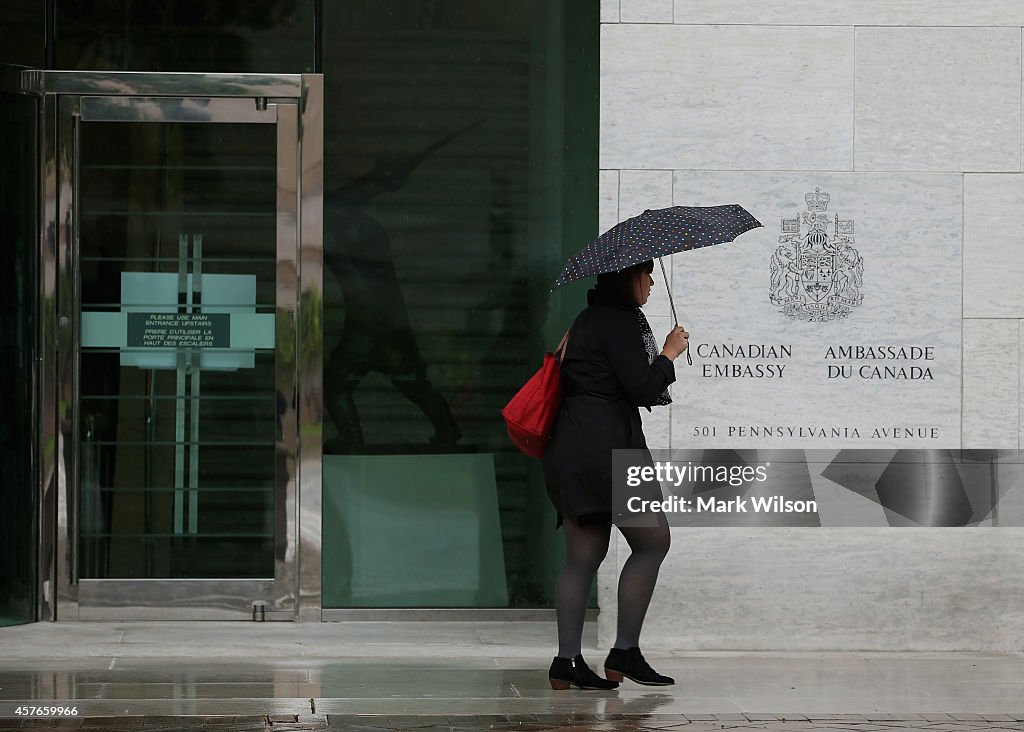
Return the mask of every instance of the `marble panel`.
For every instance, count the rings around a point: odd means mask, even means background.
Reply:
[[[1020,346],[1019,353],[1019,384],[1024,386],[1024,320],[1020,320],[1019,325],[1020,329],[1019,334],[1019,342]],[[1019,419],[1019,439],[1018,450],[1024,455],[1024,388],[1022,388],[1019,397],[1020,402]]]
[[[741,236],[737,242],[675,254],[673,296],[689,332],[694,368],[679,368],[677,390],[687,394],[687,409],[673,409],[673,446],[683,448],[913,448],[956,449],[961,443],[961,183],[957,175],[744,173],[677,171],[674,186],[675,204],[706,205],[739,202],[765,225]],[[823,205],[825,195],[831,196],[825,212],[808,209]]]
[[[854,28],[811,28],[734,26],[622,25],[602,27],[600,161],[601,168],[778,169],[853,170],[853,114]]]
[[[604,232],[619,222],[618,208],[619,194],[619,170],[600,170],[598,179],[599,193],[598,226],[600,232]]]
[[[624,23],[672,23],[674,10],[673,0],[620,0],[620,20]]]
[[[1024,527],[1024,465],[1018,463],[1000,463],[995,466],[992,475],[999,497],[998,505],[993,509],[991,524],[1000,527],[1000,532],[1007,527]]]
[[[604,561],[598,569],[597,578],[599,611],[597,625],[597,648],[610,648],[615,641],[617,618],[617,584],[621,563],[628,555],[629,549],[620,533],[612,530],[608,552]]]
[[[651,275],[654,279],[654,283],[645,311],[650,321],[651,317],[666,317],[665,327],[661,330],[654,329],[655,338],[659,345],[662,345],[669,331],[676,323],[676,319],[673,315],[674,297],[670,297],[673,278],[673,257],[663,257],[654,261],[654,269]]]
[[[665,208],[673,205],[672,198],[673,172],[669,170],[621,170],[620,177],[619,213],[622,220],[638,215],[647,209]],[[670,258],[665,258],[665,276],[659,264],[655,262],[655,269],[652,275],[655,281],[645,311],[650,315],[664,315],[670,313],[667,285],[665,279],[666,274],[670,285],[672,278]],[[656,339],[667,334],[667,329],[663,332],[654,327]]]
[[[1019,325],[1017,320],[1001,319],[987,320],[967,319],[963,321],[963,396],[962,443],[963,449],[1018,449],[1020,400],[1019,369]]]
[[[821,525],[825,527],[871,527],[888,525],[885,510],[879,503],[850,490],[824,476],[829,463],[808,463],[808,473],[814,498],[817,504]],[[840,452],[816,452],[824,460],[832,461]]]
[[[646,210],[673,206],[673,172],[669,170],[621,170],[620,174],[619,211],[621,221],[639,214]]]
[[[855,162],[857,170],[949,171],[1021,171],[1021,34],[1019,28],[892,28],[862,27],[856,29],[856,79]]]
[[[620,18],[620,0],[600,0],[600,23],[618,23]]]
[[[968,318],[1024,318],[1024,243],[1021,236],[1024,225],[1024,175],[968,175],[964,177],[964,316]]]
[[[665,650],[805,650],[863,651],[967,650],[1005,652],[1019,650],[1024,621],[1018,590],[1024,580],[1024,565],[1016,559],[1024,548],[1024,529],[956,530],[938,528],[897,531],[888,528],[784,529],[687,529],[673,529],[673,546],[663,566],[644,628],[645,644]]]
[[[910,26],[915,25],[938,26],[1024,26],[1024,6],[1017,0],[988,0],[982,3],[965,3],[960,0],[903,0],[897,3],[890,0],[845,0],[841,3],[830,0],[774,0],[753,5],[746,0],[675,0],[675,22],[687,24],[880,25]]]

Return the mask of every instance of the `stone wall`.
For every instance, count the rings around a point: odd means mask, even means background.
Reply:
[[[1020,1],[888,0],[602,0],[600,173],[602,230],[649,207],[741,203],[765,224],[729,245],[675,255],[667,264],[679,320],[690,330],[695,365],[678,362],[673,405],[644,417],[651,448],[1004,450],[1023,449],[1021,384],[1024,379],[1024,179],[1022,172],[1022,33],[1024,6]],[[1024,646],[1024,528],[990,528],[677,528],[645,627],[643,645],[652,649],[1021,650]],[[814,318],[814,298],[785,278],[787,259],[815,226],[826,233],[836,265],[821,276],[837,295],[829,317]],[[599,575],[601,647],[614,642],[615,575],[629,553],[620,537]],[[929,347],[932,358],[915,361],[829,360],[829,347],[855,344]],[[788,345],[793,355],[781,359],[711,356],[713,345]],[[656,286],[646,312],[657,337],[662,338],[673,320],[658,271]],[[785,365],[782,375],[725,375],[730,367]],[[808,427],[804,433],[778,435],[765,427]],[[890,377],[873,369],[888,365],[898,368]]]

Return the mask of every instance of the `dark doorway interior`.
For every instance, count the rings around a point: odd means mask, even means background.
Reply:
[[[32,408],[34,399],[33,362],[35,332],[37,211],[35,162],[37,101],[30,97],[0,94],[0,193],[0,321],[0,488],[0,626],[35,621],[35,575],[38,519],[34,501]]]

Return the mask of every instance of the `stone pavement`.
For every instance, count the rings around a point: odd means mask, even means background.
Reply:
[[[747,713],[730,715],[612,715],[605,717],[546,715],[389,716],[381,715],[277,715],[226,717],[123,716],[54,721],[50,719],[0,720],[0,730],[33,729],[116,732],[123,730],[150,732],[170,732],[174,730],[209,730],[213,732],[328,732],[345,730],[349,732],[383,732],[413,730],[429,732],[466,732],[482,730],[502,732],[655,732],[677,730],[681,732],[721,732],[725,730],[763,730],[771,732],[883,732],[898,730],[928,730],[932,732],[961,732],[991,730],[1024,730],[1024,715],[880,715],[815,715],[794,719],[776,715]]]
[[[1024,730],[1024,653],[831,653],[647,651],[654,667],[677,678],[676,686],[657,689],[626,683],[613,692],[552,691],[545,679],[554,641],[554,623],[439,622],[255,623],[136,622],[38,624],[0,629],[0,730],[45,726],[53,729],[162,730],[202,728],[221,731],[392,730],[644,730],[853,730]],[[75,706],[76,719],[25,719],[12,712],[18,705]],[[595,649],[590,635],[584,653],[598,670],[606,649]]]

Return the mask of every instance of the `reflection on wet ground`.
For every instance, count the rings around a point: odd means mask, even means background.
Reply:
[[[992,729],[1024,730],[1024,654],[948,653],[829,653],[649,651],[651,664],[679,681],[675,687],[652,689],[627,682],[614,692],[551,691],[546,678],[554,632],[550,623],[113,623],[43,624],[0,629],[0,730],[41,726],[72,729],[145,729],[290,730],[363,729],[620,730],[687,729],[837,730],[926,729],[931,730]],[[15,713],[16,707],[43,704],[76,708],[75,719],[27,719]],[[604,654],[589,636],[585,653],[598,670]]]
[[[143,730],[149,732],[202,729],[218,732],[309,732],[343,730],[354,732],[384,732],[392,730],[426,730],[430,732],[468,732],[472,730],[503,732],[653,732],[664,730],[684,730],[688,732],[720,732],[724,730],[765,730],[771,732],[881,732],[885,730],[929,730],[933,732],[960,732],[988,730],[1009,730],[1018,732],[1024,728],[1024,718],[1007,715],[814,715],[792,719],[779,715],[748,714],[744,715],[668,715],[590,717],[578,715],[363,716],[351,715],[283,715],[220,717],[177,717],[171,716],[92,718],[72,721],[26,720],[8,727],[0,719],[0,730],[36,728],[82,732],[101,730],[111,732]]]

